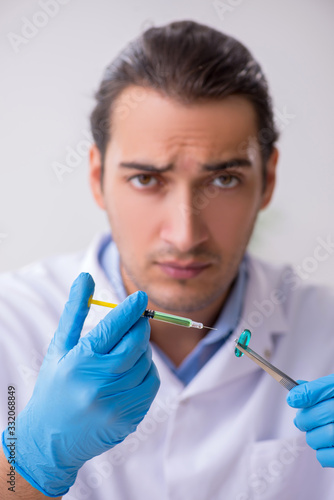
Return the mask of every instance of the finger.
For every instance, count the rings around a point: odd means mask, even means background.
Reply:
[[[324,426],[316,428],[306,433],[306,441],[308,445],[312,448],[316,450],[322,448],[328,448],[334,446],[334,424],[329,424]]]
[[[157,369],[153,361],[149,370],[141,383],[137,386],[129,390],[124,391],[116,396],[111,394],[109,397],[102,398],[107,408],[113,408],[113,414],[115,410],[115,406],[120,409],[122,419],[125,416],[130,425],[126,435],[135,431],[138,425],[142,420],[149,409],[158,391],[160,384],[160,380]],[[106,432],[114,433],[112,424]],[[114,437],[109,437],[108,439],[114,441]]]
[[[104,354],[109,353],[121,339],[128,330],[136,323],[143,313],[147,305],[148,298],[146,293],[142,291],[137,291],[129,296],[114,309],[109,312],[99,323],[99,324],[84,337],[80,341],[87,347],[97,353]]]
[[[306,408],[298,411],[294,420],[295,425],[302,431],[309,431],[317,427],[320,427],[334,422],[334,398],[321,402],[309,408]]]
[[[150,326],[148,318],[141,317],[128,331],[111,351],[107,356],[110,361],[110,366],[114,374],[115,373],[120,373],[125,372],[131,369],[137,361],[147,349],[151,350],[149,345],[150,331]]]
[[[145,412],[147,412],[157,393],[160,385],[160,378],[156,366],[152,360],[148,371],[141,382],[128,390],[123,390],[115,395],[114,390],[104,396],[104,399],[107,405],[114,406],[115,404],[115,396],[119,399],[123,408],[127,408],[130,415],[130,413],[134,416],[138,414],[143,418]]]
[[[116,391],[118,395],[123,392],[128,390],[133,389],[142,383],[147,374],[151,367],[152,361],[152,352],[149,345],[147,351],[140,357],[132,368],[125,373],[121,374],[110,375],[110,381],[101,388],[100,396],[107,397],[113,395]],[[103,356],[103,362],[105,362],[107,356]]]
[[[287,401],[289,405],[295,408],[306,408],[314,405],[324,400],[334,397],[334,374],[324,377],[320,378],[313,381],[304,383],[295,387],[288,392]]]
[[[58,327],[53,339],[53,345],[59,352],[67,352],[73,348],[78,343],[84,322],[89,311],[88,301],[91,294],[93,294],[95,285],[92,276],[88,273],[81,273],[75,280],[71,287],[68,300],[65,305],[64,310],[61,316]]]
[[[322,449],[318,449],[316,454],[317,458],[317,459],[323,467],[334,467],[334,448],[326,448]]]
[[[160,379],[158,371],[156,366],[154,362],[152,361],[150,369],[140,385],[142,396],[147,400],[153,401],[159,389],[160,385]]]
[[[144,408],[148,409],[147,402],[151,403],[157,393],[160,386],[160,378],[156,367],[153,360],[149,369],[142,382],[129,391],[123,391],[122,396],[123,403],[127,398],[127,405],[129,408],[132,407],[132,411],[137,412],[137,409]]]

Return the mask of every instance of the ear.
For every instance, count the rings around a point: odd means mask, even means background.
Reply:
[[[102,167],[101,154],[95,143],[91,147],[89,154],[89,179],[92,192],[95,200],[98,205],[101,209],[106,209],[105,205],[101,182]]]
[[[267,162],[266,167],[266,186],[264,191],[262,195],[262,199],[260,209],[266,208],[272,198],[273,193],[276,182],[276,166],[278,161],[279,155],[277,148],[274,148]]]

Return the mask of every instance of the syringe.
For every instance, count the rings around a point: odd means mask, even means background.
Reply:
[[[189,328],[195,328],[200,329],[207,328],[205,329],[217,330],[214,328],[208,327],[199,322],[196,322],[188,318],[183,317],[157,311],[148,309],[146,309],[142,316],[152,319]],[[103,306],[111,308],[115,308],[118,304],[111,303],[93,299],[91,295],[88,301],[88,307],[92,304]]]

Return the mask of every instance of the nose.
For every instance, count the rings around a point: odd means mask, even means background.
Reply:
[[[189,187],[184,186],[171,194],[165,207],[165,216],[161,228],[160,237],[168,244],[176,249],[181,253],[186,253],[197,247],[202,243],[208,240],[209,233],[204,220],[204,209],[197,207],[196,200],[198,194]]]

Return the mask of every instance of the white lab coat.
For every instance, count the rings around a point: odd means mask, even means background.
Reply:
[[[251,347],[295,379],[311,380],[334,372],[334,292],[322,287],[308,286],[292,275],[288,268],[278,268],[250,257],[250,274],[242,320],[230,340],[219,350],[185,388],[153,350],[154,360],[160,373],[161,385],[157,397],[136,432],[130,435],[118,446],[85,464],[79,472],[76,483],[63,498],[81,500],[254,500],[334,500],[334,469],[322,469],[316,458],[316,453],[306,445],[305,436],[292,424],[295,412],[285,401],[287,391],[246,357],[235,358],[233,341],[246,326],[252,330]],[[81,271],[91,272],[96,284],[95,297],[112,301],[117,300],[98,262],[98,251],[105,237],[97,236],[87,252],[50,258],[0,276],[0,423],[3,430],[7,421],[7,384],[16,386],[18,412],[25,406],[30,397],[44,353],[56,328],[72,282]],[[90,330],[107,311],[94,305],[87,318],[83,334]]]

